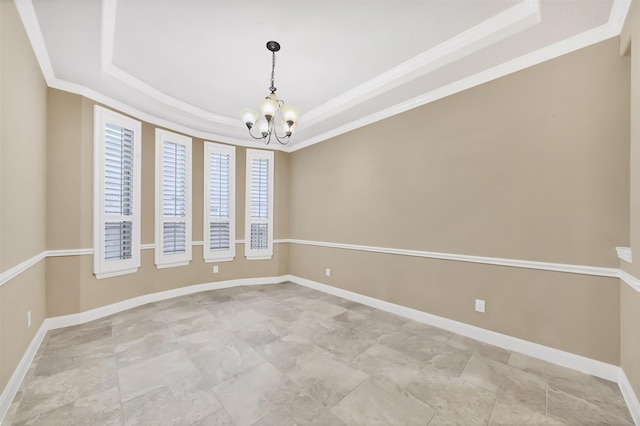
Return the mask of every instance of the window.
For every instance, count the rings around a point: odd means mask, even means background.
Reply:
[[[141,122],[95,105],[94,112],[94,273],[99,279],[136,272],[140,265],[140,195],[141,149]]]
[[[246,154],[247,159],[246,166],[246,205],[245,218],[246,222],[245,229],[245,256],[249,259],[271,259],[273,251],[273,178],[274,174],[273,169],[274,155],[272,151],[263,151],[247,149]]]
[[[205,261],[209,262],[218,261],[231,261],[235,256],[235,147],[208,142],[205,142],[204,155],[204,223],[203,256]]]
[[[191,179],[192,171],[191,164],[192,142],[191,138],[156,128],[156,183],[155,264],[159,268],[187,265],[192,259],[192,239],[191,212],[192,184]]]

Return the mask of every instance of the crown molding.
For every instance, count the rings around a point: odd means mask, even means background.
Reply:
[[[616,24],[608,23],[572,37],[493,67],[397,104],[393,106],[345,124],[332,130],[294,144],[288,151],[293,152],[327,140],[356,129],[444,98],[541,63],[558,57],[619,35]]]
[[[234,119],[209,112],[168,95],[128,73],[113,63],[113,54],[115,39],[115,33],[117,9],[117,0],[102,0],[101,65],[102,71],[125,84],[143,93],[161,103],[194,116],[217,124],[223,126],[235,129],[245,126],[240,119]]]
[[[305,125],[311,126],[336,115],[355,105],[360,104],[393,88],[450,64],[455,61],[474,53],[509,36],[525,30],[541,22],[539,0],[524,0],[508,9],[435,46],[397,66],[305,113],[304,118]]]
[[[402,84],[440,68],[503,39],[541,22],[539,0],[523,0],[518,4],[399,65],[347,92],[304,114],[305,125],[311,126],[338,114],[353,106],[386,92]],[[240,129],[244,124],[239,120],[208,112],[166,94],[131,75],[113,63],[113,54],[115,35],[117,1],[102,0],[102,71],[123,83],[170,107],[218,124]]]
[[[619,35],[630,5],[630,0],[615,0],[607,23],[577,35],[437,89],[420,95],[380,111],[342,125],[330,131],[286,145],[256,146],[255,142],[197,129],[152,115],[83,86],[60,79],[55,76],[33,5],[32,0],[13,0],[22,21],[48,87],[80,95],[154,125],[202,139],[226,143],[238,146],[267,149],[291,153],[364,126],[440,99],[612,37]],[[305,124],[312,124],[323,120],[336,113],[386,91],[398,84],[429,72],[502,39],[512,32],[522,31],[540,20],[540,0],[524,0],[511,8],[499,14],[352,90],[304,114]],[[227,127],[241,127],[241,121],[208,112],[173,98],[144,83],[112,64],[117,2],[102,0],[103,17],[101,62],[104,72],[155,100],[196,117]]]
[[[614,0],[607,25],[611,26],[612,31],[613,31],[618,35],[620,34],[630,7],[631,5],[631,0]]]
[[[56,79],[47,49],[33,5],[31,0],[20,1],[14,0],[14,3],[22,22],[42,73],[48,86],[52,87],[52,84]]]

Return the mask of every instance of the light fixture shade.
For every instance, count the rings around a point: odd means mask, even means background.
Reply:
[[[258,119],[259,114],[256,110],[246,108],[241,110],[240,113],[242,119],[245,124],[250,125],[249,127],[251,127],[255,124],[257,119]]]
[[[285,106],[281,108],[281,113],[283,117],[284,121],[289,122],[296,123],[298,118],[300,114],[300,110],[297,108],[293,106]]]
[[[279,106],[278,102],[268,98],[266,98],[259,101],[259,106],[262,112],[265,117],[272,117],[274,116],[276,111],[278,110]]]
[[[260,134],[265,135],[269,133],[269,123],[265,120],[259,120],[257,123],[257,127],[259,133],[260,131]]]
[[[289,125],[286,121],[282,120],[281,125],[283,132],[288,133],[293,133],[297,125],[294,122],[290,127]]]

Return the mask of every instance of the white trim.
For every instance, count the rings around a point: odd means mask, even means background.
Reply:
[[[384,93],[396,87],[432,72],[500,41],[511,35],[517,34],[541,22],[539,0],[524,0],[502,12],[435,46],[340,95],[304,114],[304,124],[309,127],[339,114],[352,107]]]
[[[278,239],[273,241],[274,245],[287,243],[353,250],[370,252],[457,261],[475,263],[559,272],[619,278],[640,293],[640,280],[621,269],[533,261],[523,260],[486,257],[457,254],[434,252],[367,246],[293,239]],[[54,257],[84,255],[93,255],[93,249],[76,249],[54,250],[45,251],[0,274],[0,286],[20,274],[46,257]],[[143,244],[139,247],[143,250],[156,248],[154,244]],[[235,244],[244,244],[246,240],[236,240]],[[202,245],[202,241],[194,241],[191,245]]]
[[[55,250],[51,250],[44,252],[46,257],[61,257],[72,256],[89,255],[93,255],[94,252],[92,248],[88,248],[84,249],[71,249]]]
[[[600,276],[609,277],[619,277],[619,270],[614,268],[597,267],[591,266],[567,264],[500,258],[436,252],[369,246],[337,243],[292,239],[282,240],[283,241],[296,244],[353,250],[371,252],[437,259],[496,265],[532,269]]]
[[[41,261],[47,256],[47,252],[44,251],[28,259],[0,274],[0,286],[11,280],[22,273]]]
[[[617,380],[620,389],[629,410],[633,420],[636,425],[640,425],[640,402],[631,385],[623,369],[621,367],[619,373]]]
[[[620,259],[625,261],[628,263],[632,263],[632,255],[631,248],[627,247],[616,247],[617,255]]]
[[[246,278],[199,284],[153,293],[143,295],[105,306],[86,311],[80,313],[48,318],[45,321],[48,330],[56,329],[81,324],[105,317],[133,308],[146,304],[205,291],[221,289],[232,287],[283,283],[289,280],[289,276],[285,275],[284,276],[251,278]]]
[[[94,250],[93,263],[93,274],[99,279],[136,272],[140,266],[141,220],[141,201],[142,187],[141,183],[142,125],[140,121],[98,105],[94,105],[93,144],[93,243]],[[109,124],[133,131],[132,162],[132,181],[133,191],[132,212],[128,215],[117,215],[105,213],[106,161],[106,148],[105,127]],[[105,224],[109,221],[126,221],[132,224],[132,237],[131,258],[123,259],[107,261],[104,257],[105,245]]]
[[[310,146],[359,128],[452,95],[524,69],[569,53],[618,35],[620,31],[616,31],[614,27],[607,23],[546,47],[521,56],[501,64],[461,79],[426,93],[420,95],[353,121],[344,124],[329,131],[291,145],[286,151],[290,153]]]
[[[0,422],[1,424],[9,409],[11,404],[21,385],[46,334],[48,328],[45,320],[37,331],[35,335],[14,371],[6,386],[0,395]]]
[[[214,140],[239,146],[250,147],[256,147],[255,142],[207,131],[200,130],[169,120],[158,117],[105,95],[97,91],[81,85],[60,79],[55,76],[33,4],[32,0],[19,0],[14,2],[33,49],[42,73],[49,87],[82,96],[151,124],[202,139]],[[275,144],[264,148],[281,151],[287,151],[286,146]],[[101,42],[103,47],[108,46],[103,38],[113,37],[108,33],[101,33]],[[116,13],[109,9],[111,1],[102,1],[107,13]],[[101,61],[112,56],[112,52],[102,52]],[[103,27],[103,31],[109,30]],[[238,123],[242,124],[240,119]]]
[[[20,17],[37,60],[43,75],[49,87],[57,80],[55,76],[46,45],[32,1],[13,1],[14,4]]]
[[[623,270],[619,270],[619,276],[621,280],[627,284],[636,291],[640,293],[640,279],[637,278]]]
[[[52,257],[75,256],[80,255],[93,254],[93,249],[69,249],[65,250],[54,250],[44,251],[28,259],[0,274],[0,286],[11,280],[46,258],[48,257]]]
[[[514,351],[612,381],[618,381],[620,367],[557,349],[524,340],[428,313],[338,288],[295,276],[287,276],[291,282],[366,305],[465,336],[509,350]]]
[[[629,9],[631,4],[631,0],[614,0],[614,3],[612,7],[607,25],[609,25],[614,32],[618,35],[620,34]]]
[[[113,48],[115,41],[115,33],[117,10],[117,0],[102,0],[101,41],[101,66],[104,73],[110,75],[125,84],[151,97],[157,101],[176,109],[180,110],[199,118],[215,123],[219,126],[225,126],[235,128],[240,128],[243,124],[240,119],[233,119],[229,117],[212,113],[180,100],[168,95],[128,73],[113,63]]]

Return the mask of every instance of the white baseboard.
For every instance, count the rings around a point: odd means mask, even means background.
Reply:
[[[119,302],[80,313],[49,318],[45,321],[48,330],[56,329],[81,324],[108,316],[149,303],[160,301],[200,292],[240,286],[271,284],[276,284],[288,281],[288,276],[281,276],[277,277],[251,278],[222,281],[188,286],[155,293],[148,294]]]
[[[25,353],[0,397],[0,426],[48,330],[81,324],[115,314],[119,312],[149,303],[200,292],[239,286],[274,284],[290,281],[297,284],[360,303],[430,325],[506,349],[514,351],[618,383],[635,423],[640,426],[640,403],[631,386],[624,372],[620,367],[564,351],[445,318],[317,282],[292,275],[284,276],[241,279],[194,285],[141,296],[81,313],[49,318],[44,321]]]
[[[350,300],[446,330],[487,343],[509,350],[518,352],[559,365],[612,381],[617,382],[619,374],[620,367],[521,339],[424,312],[378,299],[334,287],[295,276],[288,276],[291,282]]]
[[[31,342],[13,373],[0,397],[0,426],[7,413],[14,398],[17,393],[24,378],[46,334],[47,330],[45,321],[40,327]]]
[[[113,304],[80,313],[48,318],[44,321],[30,344],[0,397],[0,426],[9,409],[12,402],[46,334],[50,330],[81,324],[112,315],[122,311],[150,303],[190,294],[206,291],[241,286],[271,284],[278,284],[289,280],[287,275],[277,277],[249,278],[199,284],[141,296]]]
[[[620,369],[619,376],[617,381],[622,394],[629,409],[632,417],[636,425],[640,425],[640,402],[637,397],[623,369]]]

